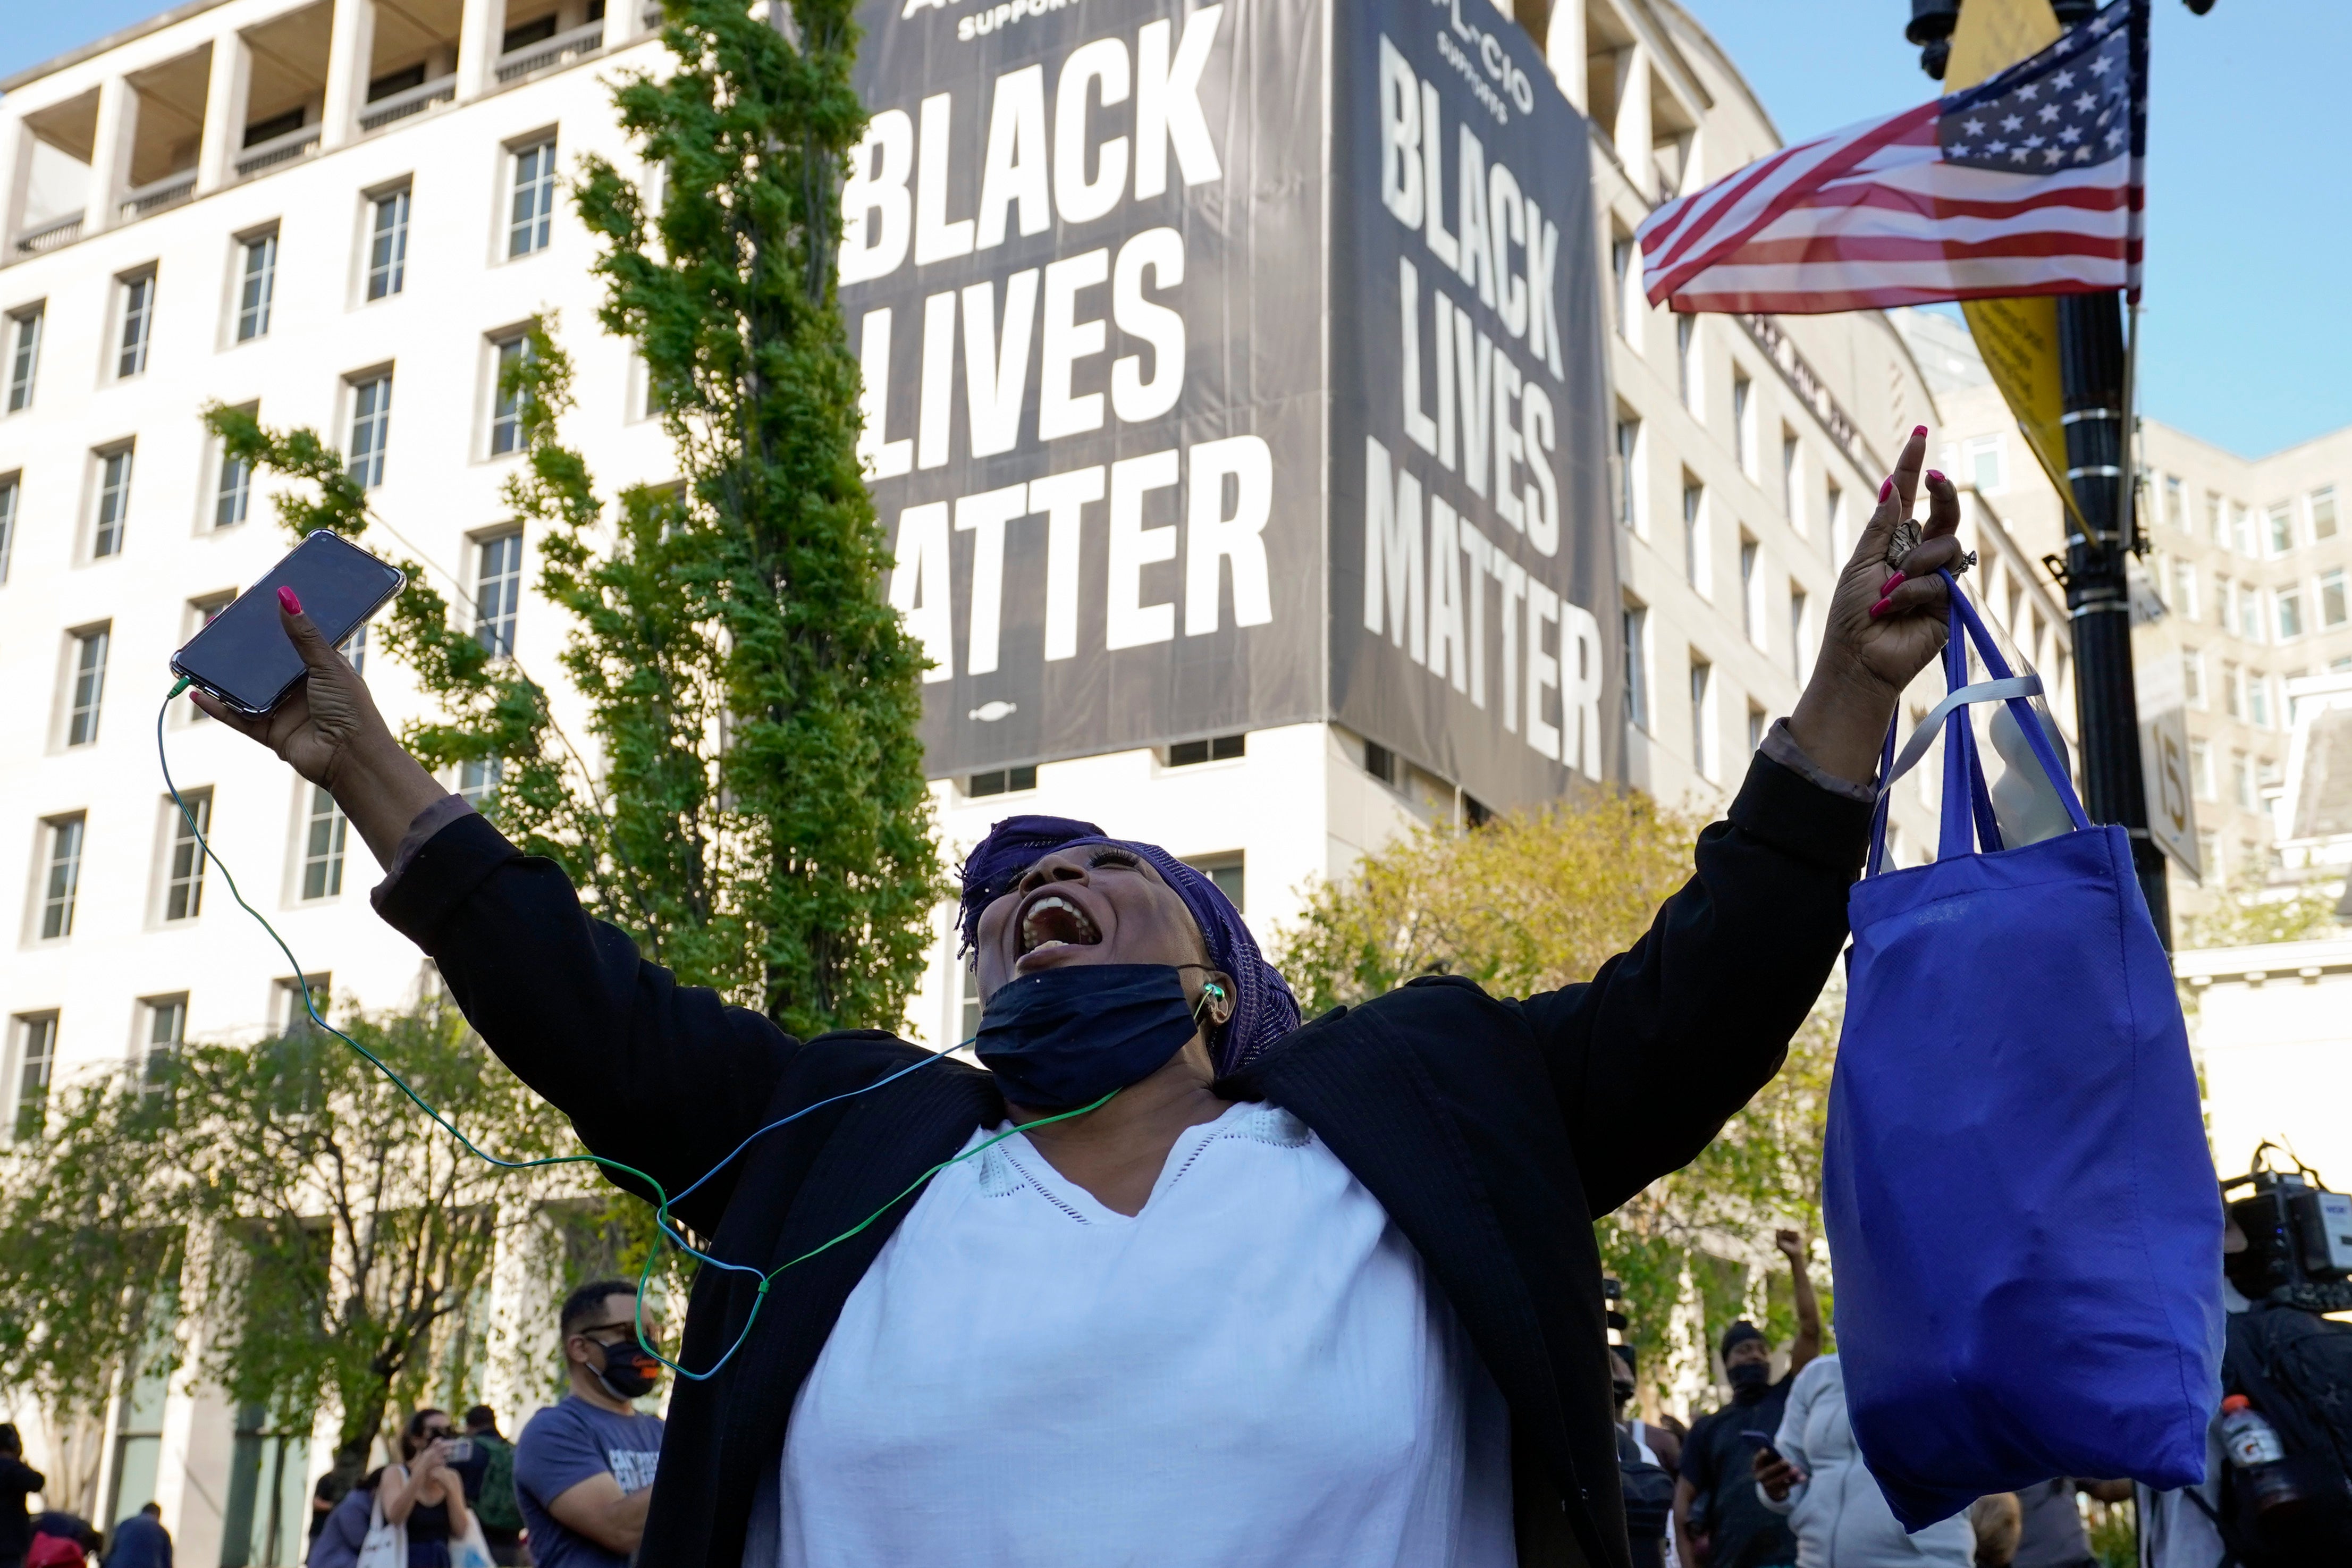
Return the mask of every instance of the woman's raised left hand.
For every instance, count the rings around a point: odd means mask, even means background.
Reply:
[[[1913,429],[1834,590],[1812,675],[1789,721],[1792,738],[1817,765],[1840,777],[1864,784],[1874,778],[1881,744],[1902,689],[1941,651],[1947,639],[1948,592],[1937,573],[1960,560],[1958,489],[1940,471],[1922,471],[1928,427]],[[1895,565],[1887,554],[1900,523],[1911,517],[1923,487],[1929,510],[1919,542]]]

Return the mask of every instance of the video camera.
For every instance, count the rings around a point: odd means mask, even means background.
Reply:
[[[2225,1268],[2233,1285],[2251,1300],[2269,1299],[2317,1313],[2352,1310],[2352,1196],[2329,1191],[2320,1184],[2316,1173],[2289,1152],[2265,1142],[2255,1150],[2253,1170],[2221,1184],[2226,1210],[2247,1241],[2245,1252],[2225,1257]],[[2267,1157],[2276,1152],[2294,1162],[2294,1170],[2282,1169]],[[2249,1195],[2231,1198],[2232,1192],[2249,1188]]]

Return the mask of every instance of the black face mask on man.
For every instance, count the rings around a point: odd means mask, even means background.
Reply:
[[[614,1343],[596,1342],[603,1352],[604,1368],[594,1373],[606,1391],[620,1400],[633,1401],[651,1392],[659,1377],[660,1363],[632,1338]]]
[[[1196,1008],[1185,994],[1178,967],[1160,964],[1066,964],[1006,981],[988,997],[974,1045],[980,1063],[995,1076],[1007,1100],[1045,1112],[1076,1110],[1147,1078],[1173,1058],[1197,1033]]]
[[[1727,1366],[1726,1370],[1732,1388],[1735,1402],[1743,1405],[1753,1404],[1761,1400],[1770,1389],[1771,1376],[1769,1363],[1758,1362],[1744,1362]]]

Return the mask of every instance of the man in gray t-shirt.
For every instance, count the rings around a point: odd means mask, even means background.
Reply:
[[[2133,1496],[2130,1481],[2083,1481],[2061,1478],[2023,1488],[2015,1492],[2021,1509],[2021,1530],[2011,1568],[2096,1568],[2097,1560],[2091,1549],[2076,1500],[2078,1489],[2104,1501],[2120,1501]]]
[[[660,1365],[636,1343],[635,1289],[624,1280],[604,1280],[582,1287],[564,1300],[560,1323],[571,1390],[564,1399],[533,1416],[516,1445],[513,1479],[533,1559],[540,1568],[625,1568],[640,1544],[665,1428],[660,1418],[639,1412],[633,1402],[652,1391]],[[659,1327],[648,1318],[646,1331],[657,1334]]]

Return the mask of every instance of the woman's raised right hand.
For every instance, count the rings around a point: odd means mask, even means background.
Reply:
[[[389,865],[401,837],[416,814],[446,793],[400,745],[379,711],[362,679],[317,629],[290,588],[278,589],[280,623],[309,673],[275,709],[257,718],[238,713],[200,690],[189,694],[203,712],[270,749],[305,779],[329,790],[381,864]]]

